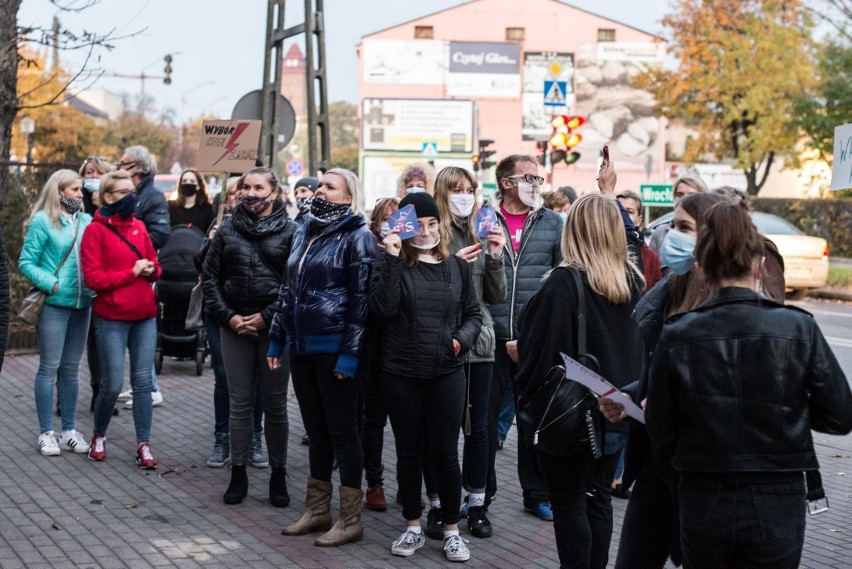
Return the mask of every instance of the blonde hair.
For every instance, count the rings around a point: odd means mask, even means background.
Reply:
[[[86,166],[91,163],[97,172],[102,176],[107,173],[111,172],[115,169],[114,165],[109,162],[103,157],[88,157],[81,166],[78,172],[81,177],[85,175]]]
[[[701,193],[707,193],[710,191],[707,185],[700,177],[691,175],[687,175],[679,177],[675,180],[672,186],[672,191],[676,192],[678,186],[681,182]]]
[[[125,170],[118,170],[108,173],[102,177],[99,189],[99,199],[101,204],[106,204],[105,197],[106,193],[113,189],[116,183],[121,180],[132,180],[130,173]]]
[[[591,289],[614,304],[622,304],[632,299],[631,282],[645,283],[642,273],[628,255],[627,242],[621,213],[614,199],[600,194],[588,194],[578,199],[569,210],[563,231],[561,247],[564,260],[562,265],[586,272]]]
[[[478,182],[470,172],[460,167],[445,167],[438,174],[435,180],[434,191],[434,197],[441,216],[441,239],[449,242],[452,234],[451,227],[454,218],[449,205],[451,190],[453,188],[465,179],[470,182],[474,190],[474,197],[478,196]],[[476,242],[475,231],[476,208],[474,206],[465,221],[464,226],[467,238],[471,241]]]
[[[81,176],[72,170],[68,169],[60,169],[52,174],[43,187],[41,193],[32,208],[31,213],[25,225],[29,226],[35,214],[43,210],[55,226],[60,227],[59,219],[62,212],[59,193],[76,181],[81,180]]]
[[[366,217],[365,195],[359,179],[355,173],[347,169],[341,168],[333,168],[325,172],[325,174],[334,174],[342,177],[346,183],[346,189],[352,199],[351,208],[353,214]]]

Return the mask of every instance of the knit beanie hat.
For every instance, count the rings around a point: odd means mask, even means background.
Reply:
[[[399,203],[399,209],[413,203],[417,218],[430,217],[434,217],[440,221],[440,212],[434,198],[426,192],[408,193]]]
[[[319,182],[318,178],[314,177],[303,177],[297,181],[293,187],[294,191],[300,187],[306,187],[313,193],[315,193]]]

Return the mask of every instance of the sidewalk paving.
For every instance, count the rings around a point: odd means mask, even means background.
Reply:
[[[131,411],[122,410],[112,421],[107,435],[107,461],[95,464],[82,455],[65,453],[57,457],[42,457],[36,449],[37,427],[33,388],[38,356],[7,357],[1,377],[0,426],[5,434],[7,458],[0,467],[0,569],[28,568],[269,567],[335,568],[446,567],[440,541],[432,540],[408,559],[390,555],[390,544],[404,529],[401,506],[391,501],[396,493],[394,444],[390,427],[385,431],[385,492],[391,502],[386,513],[364,511],[364,541],[337,548],[313,547],[315,536],[291,537],[280,536],[280,527],[297,520],[303,510],[308,448],[299,444],[303,431],[297,403],[291,392],[288,472],[292,506],[277,510],[268,503],[269,469],[249,469],[249,497],[239,506],[224,506],[221,497],[229,481],[229,471],[204,466],[213,444],[212,372],[207,364],[202,378],[194,376],[194,363],[165,360],[159,383],[166,401],[155,409],[151,447],[160,464],[157,471],[140,471],[134,464],[135,439]],[[516,468],[515,432],[512,428],[504,450],[498,453],[497,465],[500,490],[488,513],[494,527],[494,537],[482,540],[471,537],[462,521],[462,536],[470,542],[471,558],[466,567],[558,567],[552,525],[523,512]],[[852,568],[852,437],[816,436],[817,450],[831,510],[809,519],[802,568]],[[87,410],[91,394],[84,362],[79,400],[78,429],[89,438],[92,431],[92,414]],[[610,556],[613,563],[626,501],[613,498],[616,524]]]

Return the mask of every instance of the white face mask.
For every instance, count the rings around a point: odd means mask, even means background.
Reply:
[[[458,218],[464,218],[468,217],[473,209],[475,202],[475,196],[472,194],[451,194],[449,197],[449,204],[451,213]]]
[[[540,191],[539,187],[525,182],[521,182],[517,184],[519,198],[524,204],[534,209],[539,208],[541,204]]]
[[[413,237],[410,242],[412,247],[421,250],[427,251],[432,249],[440,243],[440,235],[426,235],[428,236],[418,235],[420,236]]]
[[[390,230],[390,227],[388,222],[387,221],[383,221],[380,225],[380,234],[382,238],[385,238],[388,234]]]
[[[417,193],[421,193],[427,191],[423,188],[414,186],[406,189],[406,194]]]

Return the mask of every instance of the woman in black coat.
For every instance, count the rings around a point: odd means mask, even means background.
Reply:
[[[287,438],[289,429],[286,404],[289,372],[286,360],[276,370],[270,370],[265,361],[270,339],[268,331],[273,315],[279,287],[290,252],[296,224],[288,220],[277,178],[270,168],[256,168],[246,173],[241,199],[232,216],[224,220],[212,240],[203,267],[203,284],[205,308],[219,323],[223,355],[230,397],[230,440],[232,468],[231,482],[223,498],[226,504],[238,504],[247,496],[248,482],[246,470],[253,436],[255,400],[258,382],[265,415],[265,430],[270,465],[272,469],[269,488],[270,502],[277,507],[286,507],[289,503],[286,481]]]
[[[482,316],[467,262],[449,254],[448,243],[443,240],[438,206],[428,193],[409,193],[400,201],[400,209],[413,204],[421,234],[402,242],[396,228],[383,240],[385,252],[378,258],[370,289],[370,307],[382,330],[379,352],[382,388],[395,437],[398,461],[397,474],[407,529],[392,545],[391,552],[399,556],[409,556],[425,543],[420,521],[422,514],[420,495],[423,454],[430,453],[435,468],[444,534],[444,553],[449,561],[466,561],[471,556],[458,531],[461,481],[457,444],[465,396],[464,356],[474,344],[481,328]]]
[[[635,378],[642,366],[641,342],[631,315],[644,287],[642,272],[629,258],[624,220],[615,198],[598,194],[589,194],[579,199],[569,210],[562,237],[563,264],[551,272],[536,295],[527,304],[521,318],[520,336],[518,341],[519,371],[515,384],[522,399],[528,399],[542,384],[553,366],[562,364],[561,352],[578,359],[578,291],[570,271],[579,273],[585,299],[584,308],[587,343],[585,353],[595,356],[599,364],[599,373],[617,387],[625,385]],[[564,456],[558,456],[536,449],[553,509],[556,544],[562,568],[604,569],[607,564],[613,521],[610,489],[620,452],[626,441],[626,426],[604,428],[605,437],[600,437],[603,457],[594,461],[589,448]]]

